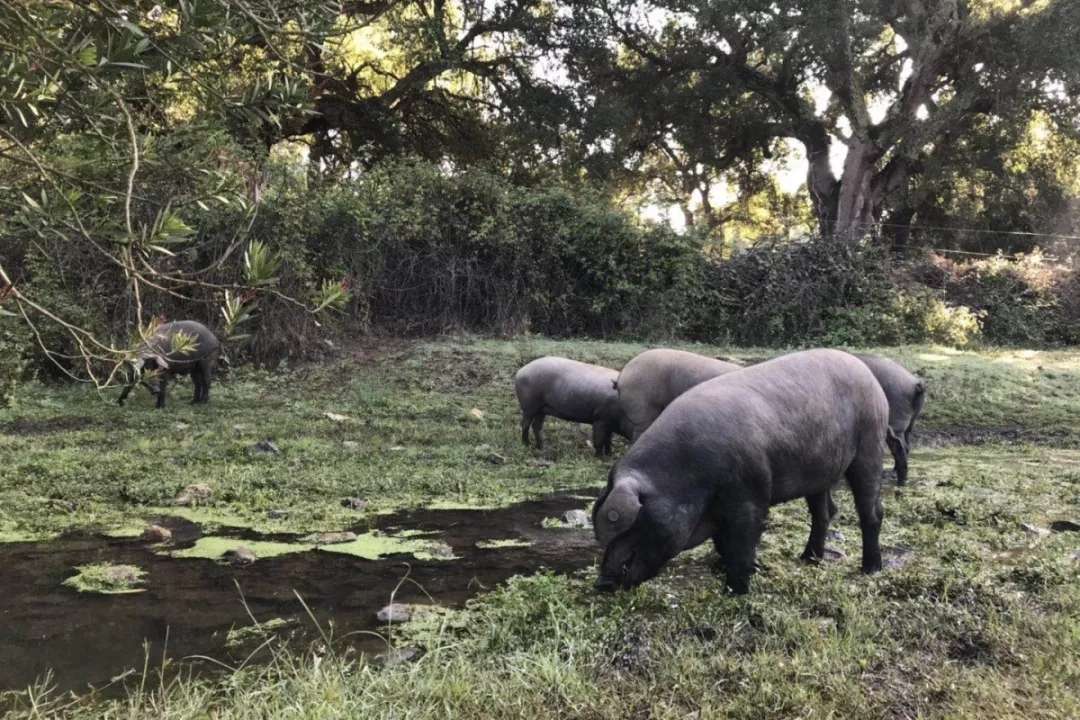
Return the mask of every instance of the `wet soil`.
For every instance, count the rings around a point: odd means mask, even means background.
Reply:
[[[1063,431],[1057,432],[1043,432],[1014,427],[980,428],[960,428],[923,429],[916,427],[913,436],[913,448],[938,448],[959,445],[1012,444],[1030,444],[1063,447],[1077,445],[1078,439],[1074,434]]]
[[[41,435],[82,430],[94,424],[94,418],[79,416],[61,416],[40,420],[22,419],[0,425],[0,435],[22,436],[35,435]]]
[[[454,606],[514,575],[535,573],[543,567],[564,573],[591,565],[599,552],[590,530],[544,529],[541,522],[584,505],[579,493],[552,496],[495,510],[416,510],[380,517],[374,525],[387,533],[405,529],[428,532],[451,547],[457,559],[423,561],[401,554],[374,561],[315,550],[259,560],[241,568],[209,560],[171,558],[141,541],[71,535],[48,543],[0,544],[0,563],[5,575],[0,600],[0,691],[24,689],[50,669],[59,690],[81,690],[102,684],[132,668],[142,669],[145,641],[153,669],[165,653],[175,660],[199,654],[235,664],[224,645],[228,629],[250,625],[249,610],[260,623],[274,618],[297,619],[299,626],[315,631],[294,591],[300,594],[324,628],[331,620],[336,638],[357,630],[381,630],[375,613],[392,599],[397,602]],[[146,571],[144,593],[110,596],[79,593],[62,585],[78,565],[105,562],[136,565]],[[173,531],[173,548],[190,547],[202,534],[198,525],[168,516],[155,521]],[[356,635],[347,640],[361,650],[385,653],[386,645],[370,635]],[[532,542],[527,546],[478,548],[478,540],[513,539]],[[240,529],[214,531],[242,539],[296,540],[292,537],[258,536]]]

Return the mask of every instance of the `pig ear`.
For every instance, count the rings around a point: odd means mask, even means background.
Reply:
[[[638,493],[624,484],[611,490],[594,509],[594,533],[598,542],[603,546],[607,545],[618,535],[632,526],[635,522],[641,510],[642,504]]]

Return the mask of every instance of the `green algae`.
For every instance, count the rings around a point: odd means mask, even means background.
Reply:
[[[506,539],[480,540],[475,543],[476,547],[480,549],[490,549],[517,548],[528,547],[534,544],[531,541],[518,538],[508,538]]]
[[[266,621],[252,625],[230,628],[226,635],[225,646],[231,649],[235,649],[250,645],[257,642],[261,642],[272,634],[297,624],[297,619],[273,618]]]
[[[417,531],[408,531],[391,535],[378,532],[360,534],[357,539],[346,543],[319,546],[318,551],[350,555],[370,560],[376,560],[389,555],[400,554],[411,554],[419,560],[447,560],[458,559],[453,554],[452,548],[441,541],[416,537],[427,533]]]
[[[423,509],[448,511],[493,510],[508,506],[510,503],[501,504],[488,502],[488,503],[477,500],[458,501],[449,499],[436,499],[422,505]]]
[[[145,588],[139,587],[144,581],[145,571],[135,566],[106,563],[98,563],[79,566],[75,568],[78,572],[73,576],[64,580],[62,584],[82,592],[87,592],[101,594],[128,594],[144,592]]]
[[[220,560],[226,551],[244,547],[253,552],[257,559],[263,559],[311,550],[314,546],[307,544],[256,540],[248,540],[231,537],[209,535],[199,538],[192,547],[163,553],[175,558],[196,558]]]

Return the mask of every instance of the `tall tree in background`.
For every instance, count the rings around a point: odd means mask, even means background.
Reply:
[[[934,184],[915,182],[921,174],[944,170],[951,145],[977,124],[1040,112],[1062,133],[1080,133],[1080,57],[1073,46],[1080,19],[1080,4],[1059,0],[1017,2],[986,0],[854,0],[777,3],[765,0],[579,0],[567,25],[567,64],[586,89],[581,96],[598,99],[589,141],[595,147],[625,146],[638,150],[673,141],[702,163],[720,172],[767,155],[779,139],[801,142],[808,162],[807,185],[821,232],[858,235],[879,221],[906,225],[924,200],[918,193]],[[836,142],[845,145],[846,155],[839,176],[829,162]]]

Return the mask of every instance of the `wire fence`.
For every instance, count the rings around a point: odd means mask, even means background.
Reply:
[[[926,252],[961,258],[1001,258],[1015,261],[1030,256],[1037,249],[1046,263],[1070,264],[1080,252],[1080,235],[1061,233],[1047,233],[938,225],[874,223],[855,227],[846,238],[855,241],[889,243],[895,253],[913,257]],[[750,248],[764,243],[807,242],[818,235],[789,234],[761,236],[751,239],[735,238],[725,239],[724,244],[731,248]],[[907,239],[903,244],[897,245],[892,242],[897,230],[906,230]]]

